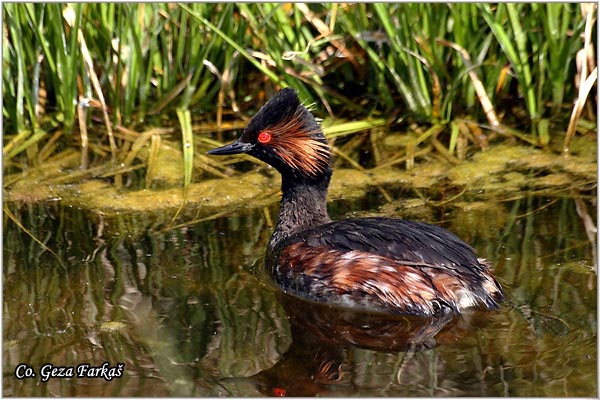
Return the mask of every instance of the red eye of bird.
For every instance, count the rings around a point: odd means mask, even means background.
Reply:
[[[257,138],[258,141],[263,144],[269,143],[272,137],[271,134],[265,131],[261,131],[263,132],[260,132]]]

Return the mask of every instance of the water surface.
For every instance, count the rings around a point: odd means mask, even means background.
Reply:
[[[595,246],[588,236],[581,206],[588,207],[587,215],[596,215],[593,201],[585,198],[527,196],[499,203],[462,200],[431,207],[399,199],[385,203],[377,193],[357,201],[337,201],[330,205],[333,216],[382,215],[424,220],[447,227],[474,246],[479,256],[490,260],[508,295],[500,311],[475,313],[444,323],[344,312],[290,299],[276,292],[261,272],[262,256],[272,229],[268,224],[276,214],[276,205],[172,230],[149,230],[133,236],[131,226],[156,216],[145,214],[108,217],[54,204],[8,205],[31,234],[55,252],[48,252],[4,215],[3,284],[3,392],[4,396],[265,396],[279,395],[378,396],[597,396],[597,280],[594,271]],[[107,361],[107,369],[122,364],[122,374],[109,381],[101,377],[55,377],[42,382],[44,364],[60,367],[100,366]],[[16,379],[16,370],[22,365],[17,374],[22,376],[27,367],[35,376]]]

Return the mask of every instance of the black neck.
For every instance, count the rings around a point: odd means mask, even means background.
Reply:
[[[327,189],[329,184],[331,174],[330,170],[318,178],[314,179],[299,179],[296,177],[291,177],[282,176],[282,196],[279,214],[279,219],[275,230],[269,244],[271,250],[275,249],[277,245],[294,233],[318,226],[331,221],[328,215],[326,204]]]

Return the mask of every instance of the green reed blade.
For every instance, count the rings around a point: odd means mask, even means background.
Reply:
[[[366,120],[345,122],[336,124],[331,126],[327,126],[323,127],[323,131],[327,138],[331,139],[348,135],[354,133],[363,131],[377,127],[384,126],[388,123],[385,119],[368,119]]]
[[[448,147],[448,152],[453,155],[456,148],[458,137],[460,133],[458,124],[454,121],[451,121],[450,124],[451,131],[449,144]]]
[[[25,127],[24,117],[25,87],[25,82],[24,84],[25,77],[24,72],[25,64],[23,47],[21,41],[17,39],[13,41],[14,48],[16,59],[17,70],[16,93],[16,114],[15,112],[17,132],[22,132]],[[8,12],[8,26],[14,38],[18,38],[22,37],[21,30],[21,26],[18,22],[16,16],[12,16]]]
[[[48,136],[48,132],[44,130],[38,129],[34,129],[33,134],[30,135],[29,132],[25,131],[23,132],[27,132],[26,135],[27,138],[21,143],[17,145],[8,152],[7,153],[3,153],[3,157],[9,160],[14,157],[18,154],[29,149],[30,148],[41,140]]]
[[[521,24],[520,11],[520,5],[515,3],[507,3],[506,5],[517,47],[518,53],[518,61],[520,66],[520,70],[522,75],[521,79],[525,93],[527,107],[531,118],[535,121],[538,117],[537,105],[535,93],[532,83],[532,76],[528,60],[527,38]]]
[[[144,33],[138,22],[138,15],[130,8],[131,4],[121,4],[118,23],[124,35],[123,39],[125,40],[119,47],[121,51],[120,57],[125,68],[126,76],[126,84],[123,91],[124,111],[123,116],[125,121],[130,121],[138,100],[141,107],[140,114],[140,118],[143,118],[146,101],[140,97],[141,83],[147,81],[143,75],[146,70],[144,67],[144,56],[142,48],[142,41],[144,38]],[[123,51],[127,51],[127,55],[124,57]],[[124,23],[124,27],[120,26]]]
[[[182,138],[184,166],[184,190],[187,190],[191,182],[194,158],[194,146],[191,118],[191,114],[189,109],[178,109],[176,113],[180,124],[182,134]]]

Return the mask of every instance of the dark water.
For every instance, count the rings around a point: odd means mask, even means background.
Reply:
[[[255,396],[271,395],[393,396],[597,396],[597,278],[593,271],[596,243],[591,243],[574,199],[526,197],[503,203],[454,203],[438,208],[414,207],[402,202],[380,205],[378,199],[333,203],[331,212],[337,217],[350,217],[357,209],[437,223],[454,231],[494,264],[497,277],[505,286],[508,299],[499,312],[474,313],[452,321],[432,321],[353,314],[301,302],[277,294],[261,274],[261,256],[271,233],[263,209],[167,231],[150,231],[132,236],[133,226],[145,224],[149,216],[104,217],[53,205],[8,206],[30,233],[56,253],[46,251],[4,215],[3,302],[3,395],[10,396]],[[63,374],[73,373],[75,377],[41,379],[52,369],[44,364],[65,368]],[[596,213],[594,199],[580,199],[594,222]],[[86,373],[101,375],[96,378],[75,376],[89,365]],[[276,206],[268,209],[273,218]]]

